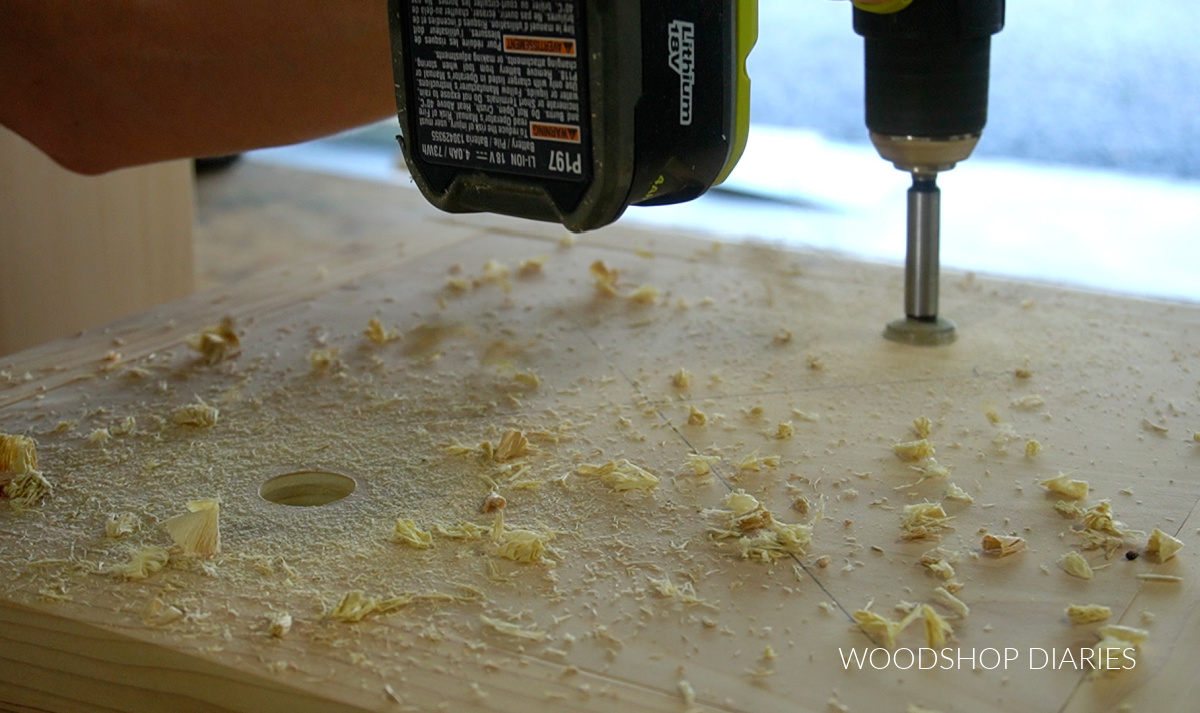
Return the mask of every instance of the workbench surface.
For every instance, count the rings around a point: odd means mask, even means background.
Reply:
[[[900,303],[901,269],[757,244],[731,245],[616,227],[564,242],[558,229],[498,219],[434,215],[412,191],[348,185],[308,201],[369,200],[387,190],[388,208],[357,213],[358,226],[391,221],[393,233],[222,286],[110,326],[11,357],[0,365],[0,433],[31,435],[52,491],[30,509],[0,508],[0,707],[14,710],[381,711],[405,710],[902,711],[1192,711],[1200,646],[1200,524],[1193,513],[1200,494],[1199,308],[950,274],[943,279],[942,312],[959,322],[960,341],[939,349],[898,346],[879,336]],[[842,658],[886,643],[852,624],[863,608],[899,620],[902,608],[924,602],[952,626],[952,668],[859,670]],[[206,558],[173,550],[163,569],[130,578],[130,556],[173,546],[161,524],[201,498],[220,500],[220,554]],[[1062,472],[1091,484],[1082,510],[1106,501],[1129,533],[1105,549],[1086,549],[1082,521],[1039,483]],[[353,478],[355,492],[327,505],[296,507],[264,500],[259,489],[273,476],[312,469]],[[1105,623],[1148,630],[1132,669],[1094,677],[1060,658],[1095,644]],[[241,353],[208,365],[184,340],[232,316]],[[901,528],[905,505],[940,502],[949,519],[918,540]],[[1155,527],[1183,541],[1184,549],[1164,564],[1139,554]],[[729,523],[736,490],[762,502],[761,530]],[[894,445],[918,440],[924,417],[937,463],[901,459]],[[1111,606],[1108,622],[1073,626],[1064,613],[1069,603]],[[980,551],[984,533],[1023,537],[1028,547],[1003,558]],[[266,226],[277,203],[260,193],[229,210]],[[179,409],[202,402],[220,412],[209,427],[175,423]],[[1069,576],[1060,561],[1076,549],[1096,568],[1091,580]],[[936,547],[955,572],[947,581],[920,563]],[[896,650],[927,645],[919,620],[900,634]],[[398,338],[377,343],[363,334],[372,318]],[[970,610],[964,617],[934,591],[949,586]],[[493,491],[505,499],[502,524],[483,506]],[[1018,656],[996,668],[991,656],[1008,648]],[[597,285],[598,263],[620,274]],[[947,498],[952,482],[973,500]]]

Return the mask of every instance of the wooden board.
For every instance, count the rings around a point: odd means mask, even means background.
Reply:
[[[1198,649],[1197,520],[1200,411],[1194,365],[1200,354],[1200,309],[949,274],[943,288],[944,311],[961,325],[961,341],[938,350],[901,347],[879,337],[899,302],[900,270],[757,245],[719,247],[680,236],[610,229],[563,248],[557,230],[490,219],[429,217],[410,226],[400,246],[357,255],[357,248],[211,292],[11,360],[0,394],[0,432],[32,435],[54,492],[31,511],[0,510],[0,701],[12,710],[396,711],[401,710],[528,710],[904,711],[910,703],[941,711],[1190,711]],[[1013,648],[1020,654],[1006,669],[846,670],[841,655],[876,645],[848,617],[865,606],[893,617],[900,602],[933,602],[939,580],[918,564],[923,552],[938,546],[961,553],[955,567],[970,616],[952,618],[954,655]],[[1166,564],[1084,552],[1098,570],[1090,582],[1066,575],[1058,560],[1081,543],[1039,482],[1062,471],[1091,482],[1088,506],[1109,498],[1119,520],[1138,530],[1164,529],[1187,545]],[[815,520],[792,506],[800,495],[825,507],[805,554],[767,562],[742,559],[737,545],[712,539],[726,495],[739,488],[753,494],[784,524]],[[1091,646],[1097,625],[1072,626],[1063,613],[1068,603],[1107,604],[1115,621],[1150,630],[1134,669],[1103,677],[1030,666],[1028,650]],[[172,544],[160,525],[193,498],[221,500],[221,554],[208,560],[174,554],[165,570],[132,582],[112,574],[137,548]],[[506,499],[506,526],[552,535],[543,563],[504,560],[490,536],[465,541],[434,533],[425,550],[394,541],[396,519],[411,519],[422,531],[463,522],[492,527],[481,506],[494,486]],[[258,490],[271,476],[303,469],[331,470],[355,479],[355,493],[327,506],[298,508],[265,501]],[[953,519],[939,541],[904,541],[900,526],[903,505],[943,498],[950,480],[972,494],[974,503],[944,503]],[[243,343],[240,357],[206,367],[182,340],[225,314],[234,315]],[[932,420],[931,441],[951,477],[924,481],[892,451],[922,415]],[[662,478],[650,492],[618,492],[578,468],[624,458]],[[348,591],[395,600],[396,610],[349,624],[330,615]],[[502,463],[469,449],[510,429],[525,432],[536,450]],[[978,555],[982,530],[1026,537],[1028,550],[1000,560]],[[201,399],[221,410],[211,429],[175,425],[174,410]],[[588,272],[597,259],[620,271],[619,297],[601,294]],[[507,264],[510,277],[457,291],[446,280],[482,278],[487,259]],[[383,346],[363,338],[372,316],[404,336]],[[130,512],[139,529],[117,540],[105,536],[109,517]],[[696,476],[685,460],[692,451],[718,456],[713,477]],[[285,637],[270,636],[265,617],[286,610],[295,620]],[[314,370],[311,353],[338,347],[336,364]],[[652,305],[627,298],[642,284],[660,290]],[[753,455],[780,459],[755,471],[737,467]],[[522,277],[519,263],[547,255],[543,270]],[[901,635],[902,648],[924,645],[918,626]],[[122,431],[134,417],[134,430],[94,444],[95,430]],[[1179,575],[1181,583],[1141,582],[1146,572]],[[513,623],[533,639],[503,633],[487,621]],[[707,415],[707,425],[688,425],[692,407]],[[693,375],[686,388],[671,379],[683,368]],[[696,598],[669,596],[672,586],[693,590]],[[793,436],[777,439],[781,422],[792,422]],[[1025,456],[1028,440],[1041,442],[1041,454]]]
[[[191,161],[176,161],[116,171],[102,176],[84,177],[63,169],[19,136],[0,126],[0,290],[0,355],[11,353],[123,317],[189,294],[192,290],[193,179]]]

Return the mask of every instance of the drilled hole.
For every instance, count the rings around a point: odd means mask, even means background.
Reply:
[[[352,478],[338,473],[323,471],[300,471],[278,475],[268,480],[260,487],[260,496],[271,502],[284,505],[308,507],[325,505],[343,499],[355,491],[356,483]]]

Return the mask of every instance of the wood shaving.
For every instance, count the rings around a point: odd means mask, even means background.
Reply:
[[[176,545],[186,554],[209,556],[219,553],[220,549],[219,518],[219,502],[213,498],[188,502],[186,506],[189,512],[169,519],[162,523],[163,528],[171,535]]]
[[[1087,530],[1097,533],[1101,533],[1121,538],[1135,533],[1122,523],[1113,519],[1110,500],[1104,499],[1094,506],[1085,510],[1082,518],[1084,526]]]
[[[709,536],[716,541],[732,540],[736,543],[742,558],[765,562],[770,562],[787,555],[804,555],[811,542],[812,525],[780,523],[755,497],[741,489],[727,495],[723,501],[726,509],[710,510],[707,514],[722,517],[724,526],[709,529]]]
[[[984,534],[982,541],[982,549],[985,554],[997,557],[1005,557],[1022,551],[1026,548],[1027,544],[1024,538],[1017,536]]]
[[[866,607],[853,613],[852,618],[859,627],[865,633],[873,639],[881,640],[884,646],[890,649],[895,647],[897,638],[920,613],[920,608],[916,608],[901,620],[897,621],[870,610],[871,603],[868,603]]]
[[[783,345],[791,342],[793,338],[793,335],[791,331],[781,327],[774,335],[774,341],[776,344]]]
[[[269,636],[273,638],[281,638],[287,635],[292,627],[293,621],[291,615],[286,612],[272,612],[267,615],[266,620],[266,630]]]
[[[596,260],[589,268],[589,273],[593,279],[596,289],[602,294],[609,296],[619,296],[618,286],[619,270],[608,267],[606,263],[601,260]]]
[[[340,348],[335,346],[319,348],[311,350],[308,356],[310,367],[313,372],[324,372],[338,365],[339,363]]]
[[[493,491],[485,499],[479,511],[486,514],[495,512],[504,508],[507,503],[506,499],[498,493]]]
[[[128,561],[122,564],[112,567],[110,573],[127,580],[142,580],[162,570],[169,561],[170,555],[166,549],[158,546],[148,546],[131,552]]]
[[[1144,553],[1153,560],[1161,563],[1169,560],[1185,545],[1182,541],[1156,528],[1152,532],[1144,549]]]
[[[471,540],[479,539],[489,532],[490,528],[485,527],[469,522],[461,522],[451,525],[444,525],[436,522],[432,527],[432,531],[436,532],[438,535],[452,539]]]
[[[387,330],[378,318],[373,318],[368,321],[368,327],[364,331],[364,335],[372,342],[378,345],[384,345],[390,342],[398,340],[401,336],[398,330]]]
[[[946,580],[951,580],[955,577],[955,572],[951,563],[937,554],[937,550],[923,554],[920,563],[941,579]]]
[[[1142,425],[1145,430],[1162,435],[1166,435],[1169,431],[1167,427],[1154,423],[1147,418],[1143,418]]]
[[[973,503],[973,497],[960,487],[953,483],[948,483],[945,499],[960,501],[969,504]]]
[[[924,622],[927,647],[936,649],[941,647],[954,632],[952,626],[928,604],[922,604],[920,609]]]
[[[1174,583],[1181,583],[1184,581],[1182,577],[1177,575],[1173,575],[1153,573],[1140,573],[1136,575],[1136,579],[1147,581]]]
[[[393,541],[418,549],[427,549],[432,547],[432,536],[430,532],[421,530],[417,527],[414,521],[410,519],[398,518],[395,524],[392,536]]]
[[[511,529],[507,528],[503,519],[503,511],[499,511],[492,529],[492,539],[497,545],[497,556],[521,563],[538,563],[546,561],[545,556],[549,542],[553,537],[553,532],[537,532],[523,528]]]
[[[589,477],[596,477],[609,486],[615,491],[620,492],[632,490],[652,490],[660,481],[659,477],[624,458],[601,465],[582,464],[575,469],[577,475]]]
[[[780,440],[792,438],[795,431],[791,421],[784,422],[780,422],[773,433],[773,437]]]
[[[35,441],[27,436],[0,434],[0,472],[22,473],[37,469],[38,465]]]
[[[935,454],[935,450],[932,444],[925,438],[915,441],[898,443],[893,445],[893,449],[896,455],[903,460],[912,461],[918,461],[930,458]]]
[[[940,532],[952,518],[946,514],[941,504],[927,501],[904,506],[901,525],[902,531],[901,538],[907,540],[915,540],[939,537]]]
[[[677,683],[677,688],[683,700],[689,711],[696,705],[696,694],[693,686],[687,679],[680,679]]]
[[[539,630],[523,628],[515,624],[492,618],[485,615],[481,614],[480,619],[483,624],[493,630],[499,633],[516,638],[535,641],[542,641],[548,636],[547,632]]]
[[[526,436],[520,430],[510,429],[503,433],[499,442],[492,453],[493,459],[499,462],[503,462],[527,455],[533,451]]]
[[[755,472],[760,472],[764,467],[769,468],[778,468],[781,462],[781,458],[779,455],[761,456],[756,452],[747,456],[737,463],[737,467],[740,471]]]
[[[558,240],[558,245],[562,248],[569,248],[575,246],[579,240],[576,235],[568,233],[561,236]]]
[[[1042,444],[1036,440],[1028,440],[1023,451],[1027,457],[1036,457],[1042,452]]]
[[[670,378],[673,386],[677,388],[687,388],[691,385],[693,377],[692,373],[682,368],[670,376]]]
[[[1041,481],[1040,485],[1055,493],[1075,499],[1085,499],[1089,492],[1089,484],[1085,481],[1071,479],[1068,474],[1060,472],[1056,477],[1047,480]]]
[[[689,415],[687,421],[687,425],[698,426],[705,426],[708,422],[707,416],[701,411],[694,406],[689,406]]]
[[[526,372],[515,372],[513,375],[513,380],[523,387],[534,389],[540,387],[541,381],[537,374],[531,370]]]
[[[1014,374],[1016,378],[1023,379],[1028,379],[1033,376],[1033,372],[1027,368],[1019,367],[1014,370]]]
[[[197,398],[197,402],[180,407],[173,412],[172,419],[175,424],[203,428],[215,426],[219,419],[219,409],[206,403],[201,399]]]
[[[362,590],[354,590],[346,593],[335,607],[328,613],[327,617],[344,623],[357,623],[370,616],[381,615],[393,612],[410,604],[413,600],[412,595],[404,595],[382,599],[375,597],[367,597]]]
[[[1121,625],[1107,625],[1098,628],[1097,633],[1101,640],[1094,647],[1095,659],[1101,666],[1092,672],[1093,677],[1107,671],[1118,671],[1135,666],[1129,662],[1130,657],[1135,659],[1141,644],[1148,640],[1149,631]],[[1109,663],[1113,664],[1111,668],[1107,667]]]
[[[1085,511],[1077,504],[1059,500],[1054,504],[1054,509],[1061,515],[1068,518],[1081,518]]]
[[[1072,551],[1063,557],[1061,564],[1066,572],[1071,575],[1083,579],[1092,579],[1094,573],[1092,568],[1085,558],[1077,551]]]
[[[628,299],[632,302],[639,304],[654,305],[657,301],[661,292],[658,288],[648,285],[642,285],[628,295]]]
[[[1066,608],[1066,613],[1071,622],[1076,625],[1088,624],[1106,620],[1111,617],[1112,611],[1109,607],[1095,604],[1081,605],[1071,604]]]
[[[940,603],[956,613],[961,618],[965,618],[969,616],[970,612],[968,605],[954,595],[946,587],[938,587],[934,589],[935,598]]]
[[[112,437],[107,428],[97,428],[92,431],[87,438],[87,444],[95,446],[104,446]]]
[[[236,332],[232,317],[226,315],[218,325],[209,327],[197,334],[188,337],[186,343],[192,349],[200,353],[203,362],[208,365],[213,365],[224,360],[236,357],[240,352],[240,339]]]
[[[28,470],[15,476],[0,489],[0,495],[9,501],[12,508],[18,510],[29,508],[40,502],[44,496],[52,490],[53,486],[39,470]]]
[[[111,539],[118,539],[126,535],[131,534],[138,529],[139,523],[135,515],[127,512],[110,516],[105,526],[105,536]]]
[[[527,278],[537,275],[543,272],[543,267],[549,258],[548,254],[523,260],[518,266],[517,271],[518,277]]]
[[[927,439],[931,434],[933,424],[931,420],[926,417],[922,416],[913,420],[913,430],[919,439]]]
[[[1017,408],[1029,410],[1040,408],[1046,404],[1042,396],[1034,394],[1024,396],[1016,399],[1012,402],[1012,406]]]
[[[803,421],[816,423],[820,421],[820,414],[811,412],[807,412],[799,409],[793,408],[791,412],[793,416]]]
[[[651,578],[648,582],[658,595],[665,598],[676,599],[685,604],[692,605],[700,605],[715,609],[720,609],[715,605],[697,596],[692,582],[685,582],[681,585],[677,585],[668,578],[659,579]]]
[[[686,457],[686,466],[690,468],[695,475],[700,476],[708,475],[712,473],[712,466],[721,461],[720,456],[707,456],[695,453],[689,453]]]
[[[452,291],[457,292],[468,292],[472,287],[472,283],[470,279],[465,277],[451,275],[446,277],[446,287]]]

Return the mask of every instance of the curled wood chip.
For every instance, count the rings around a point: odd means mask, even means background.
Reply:
[[[970,615],[970,610],[967,604],[953,594],[946,587],[936,587],[934,591],[935,598],[942,604],[956,613],[961,618],[965,618]]]
[[[266,628],[268,635],[274,638],[281,638],[287,635],[290,630],[293,623],[292,617],[286,612],[273,612],[267,615]]]
[[[1147,556],[1160,563],[1170,560],[1184,545],[1182,541],[1156,528],[1152,532],[1144,551]]]
[[[168,562],[170,557],[169,552],[164,548],[156,546],[148,546],[131,552],[128,561],[122,564],[114,566],[110,571],[114,575],[129,580],[139,580],[144,579],[164,568]]]
[[[35,441],[27,436],[0,434],[0,472],[23,473],[32,470],[37,470],[38,465]]]
[[[791,421],[787,421],[785,422],[780,422],[772,435],[777,439],[789,439],[793,437],[794,433],[794,428]]]
[[[531,452],[531,447],[526,436],[520,430],[510,429],[503,433],[499,442],[492,454],[494,460],[502,462],[527,455]]]
[[[1026,457],[1035,457],[1041,453],[1042,449],[1042,444],[1036,440],[1029,440],[1026,444],[1024,450]]]
[[[375,318],[371,318],[368,322],[368,327],[364,331],[364,335],[372,342],[378,345],[384,345],[388,343],[399,339],[401,335],[397,330],[387,330],[379,319]]]
[[[517,272],[518,276],[525,278],[531,277],[541,273],[545,264],[549,258],[548,254],[526,259],[518,265]]]
[[[620,459],[601,465],[583,464],[577,467],[575,472],[579,475],[598,478],[614,490],[619,492],[633,490],[651,490],[661,481],[657,476],[626,459]]]
[[[1141,645],[1148,639],[1149,631],[1121,625],[1107,625],[1098,628],[1097,633],[1101,640],[1094,647],[1097,668],[1091,672],[1094,677],[1108,671],[1114,672],[1135,667],[1136,657]]]
[[[913,432],[921,439],[927,439],[931,434],[933,424],[931,420],[926,417],[922,416],[913,420]]]
[[[126,535],[131,534],[137,530],[139,524],[135,515],[131,513],[126,512],[115,515],[112,515],[106,523],[105,528],[106,537],[113,539],[117,539]]]
[[[1091,579],[1093,576],[1093,570],[1085,558],[1077,551],[1072,551],[1063,557],[1062,562],[1063,569],[1069,574],[1076,577],[1084,579]]]
[[[721,460],[720,456],[707,456],[695,453],[689,453],[686,457],[686,465],[693,471],[695,475],[701,476],[708,475],[712,472],[712,466]]]
[[[952,626],[928,604],[922,604],[920,609],[925,625],[926,643],[928,647],[936,649],[942,646],[954,632]]]
[[[628,295],[628,299],[632,302],[639,304],[654,305],[657,301],[661,292],[658,288],[648,285],[642,285]]]
[[[189,512],[169,519],[163,522],[162,526],[171,536],[176,544],[184,553],[209,556],[220,552],[219,518],[219,502],[215,499],[189,501],[186,505]]]
[[[952,518],[946,514],[941,504],[927,501],[904,506],[901,525],[902,531],[901,538],[908,540],[914,540],[939,537],[939,533]]]
[[[1027,395],[1014,400],[1012,403],[1013,407],[1024,409],[1035,409],[1045,405],[1044,399],[1039,395],[1034,394],[1032,395]]]
[[[395,524],[392,537],[393,541],[418,549],[427,549],[432,547],[432,534],[428,531],[420,530],[412,519],[398,518]]]
[[[219,409],[206,403],[198,397],[196,403],[185,405],[175,410],[172,415],[172,420],[178,425],[183,425],[204,428],[215,426],[219,419]]]
[[[197,334],[188,337],[186,341],[190,348],[200,353],[203,362],[208,365],[212,365],[224,360],[237,356],[240,352],[240,339],[236,332],[232,317],[225,316],[218,325],[209,327]]]
[[[1060,472],[1056,477],[1039,482],[1040,485],[1055,493],[1076,499],[1083,499],[1087,497],[1089,490],[1089,485],[1086,481],[1071,479],[1068,474]]]
[[[811,542],[812,525],[780,523],[754,496],[738,489],[723,499],[724,508],[705,512],[723,519],[722,526],[708,529],[710,538],[719,541],[732,541],[736,544],[743,559],[751,559],[764,562],[770,562],[786,555],[803,555]]]
[[[898,443],[893,445],[893,449],[896,455],[903,460],[912,461],[917,461],[930,458],[935,454],[935,450],[932,444],[925,438],[915,441]]]
[[[314,372],[321,372],[326,371],[339,364],[340,347],[331,346],[330,347],[318,348],[311,350],[308,356],[310,367]]]
[[[1110,618],[1112,613],[1111,608],[1105,606],[1093,604],[1083,605],[1070,604],[1067,608],[1066,612],[1068,617],[1073,624],[1079,625],[1098,622]]]
[[[778,468],[782,458],[778,455],[761,456],[756,452],[747,456],[737,463],[737,467],[740,471],[759,472],[764,468]]]
[[[677,388],[687,388],[691,385],[693,377],[692,373],[682,368],[671,375],[671,383]]]
[[[369,597],[361,590],[354,590],[346,593],[339,602],[328,614],[329,618],[345,623],[357,623],[370,616],[391,613],[409,604],[414,600],[410,594],[387,598]]]
[[[973,497],[960,487],[953,483],[948,483],[945,499],[954,500],[970,504],[973,503]]]
[[[1170,430],[1165,426],[1151,422],[1148,418],[1144,418],[1142,424],[1144,429],[1151,432],[1166,435]]]
[[[705,426],[708,421],[706,414],[705,414],[694,406],[689,406],[689,415],[687,421],[688,425],[697,426]]]
[[[492,531],[492,539],[497,545],[497,555],[503,558],[522,563],[546,562],[545,554],[547,550],[549,541],[553,538],[553,533],[548,531],[540,532],[522,528],[509,528],[504,524],[503,511],[498,511]]]
[[[1004,557],[1021,551],[1025,549],[1027,544],[1024,538],[1018,536],[985,534],[982,541],[982,548],[984,553],[990,555],[998,557]]]
[[[609,296],[619,296],[619,291],[617,286],[619,278],[619,270],[609,267],[603,260],[596,260],[589,268],[589,273],[593,279],[596,289],[602,294]]]
[[[9,501],[12,508],[18,510],[29,508],[37,504],[47,494],[52,490],[52,485],[43,475],[40,471],[30,469],[13,476],[0,490],[0,496]]]

